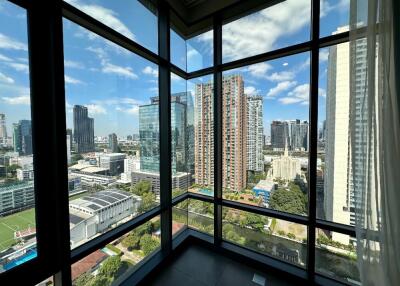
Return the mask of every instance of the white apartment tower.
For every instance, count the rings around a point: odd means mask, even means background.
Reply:
[[[247,164],[247,170],[260,172],[264,171],[263,152],[263,144],[264,146],[263,137],[263,97],[256,95],[246,95],[247,103]]]

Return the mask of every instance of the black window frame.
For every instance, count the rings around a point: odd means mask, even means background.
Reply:
[[[318,95],[319,53],[320,49],[349,41],[349,31],[320,38],[320,0],[311,0],[311,37],[308,41],[275,50],[225,63],[222,63],[222,25],[227,19],[224,13],[215,14],[208,20],[212,23],[213,35],[213,66],[188,73],[170,62],[170,18],[172,10],[166,1],[158,0],[152,1],[158,17],[158,54],[149,50],[64,1],[58,0],[51,1],[7,0],[27,10],[33,144],[35,181],[35,206],[37,227],[38,257],[19,266],[0,274],[0,284],[5,285],[11,282],[16,285],[36,284],[53,275],[55,285],[71,285],[71,268],[72,264],[152,218],[161,215],[161,251],[145,259],[131,276],[122,285],[129,285],[139,281],[166,258],[186,239],[191,236],[211,244],[216,248],[234,252],[254,260],[316,283],[340,283],[332,278],[316,273],[315,266],[315,245],[317,228],[355,236],[355,227],[323,220],[316,218],[316,174],[318,122]],[[309,51],[311,56],[310,75],[310,105],[309,109],[310,135],[309,165],[308,216],[301,216],[222,199],[222,112],[214,112],[214,197],[187,192],[172,199],[171,172],[171,155],[170,98],[171,72],[186,80],[212,74],[214,85],[214,111],[222,111],[222,72],[232,69],[296,54]],[[65,140],[66,121],[65,114],[64,57],[63,52],[63,17],[158,65],[159,69],[159,83],[160,159],[160,205],[145,213],[70,251],[67,164]],[[222,207],[228,207],[284,220],[304,225],[308,228],[308,242],[307,268],[303,269],[278,260],[235,245],[222,239]],[[214,236],[201,233],[189,227],[172,239],[172,207],[187,199],[200,200],[214,204]],[[366,31],[359,27],[358,35],[362,37]],[[260,1],[274,5],[280,1]]]

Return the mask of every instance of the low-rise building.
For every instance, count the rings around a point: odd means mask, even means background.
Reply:
[[[115,189],[107,189],[109,190],[102,191],[70,201],[69,205],[70,215],[70,238],[72,246],[77,245],[94,236],[106,230],[114,224],[132,215],[136,214],[138,208],[141,203],[141,198],[130,193]]]
[[[35,202],[34,191],[34,186],[33,181],[23,181],[23,182],[1,185],[0,188],[0,216],[6,215],[20,210],[28,208],[33,206]]]
[[[17,178],[20,181],[32,180],[34,179],[34,175],[33,166],[30,166],[30,167],[22,169],[18,169],[16,170]]]
[[[269,204],[269,201],[271,193],[272,192],[274,191],[276,187],[276,183],[270,180],[260,180],[257,184],[253,189],[254,195],[257,197],[262,197],[264,204]]]

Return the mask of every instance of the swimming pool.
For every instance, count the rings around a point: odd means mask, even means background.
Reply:
[[[213,190],[207,189],[199,189],[198,191],[203,194],[209,196],[213,196],[214,194]]]
[[[3,268],[6,270],[8,270],[24,263],[36,257],[37,257],[37,251],[34,249],[30,249],[32,250],[28,250],[27,253],[19,257],[4,265]]]

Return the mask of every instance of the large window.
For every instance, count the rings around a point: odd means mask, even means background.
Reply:
[[[64,39],[67,131],[66,136],[68,166],[68,183],[70,199],[69,205],[71,232],[71,244],[73,248],[140,214],[149,210],[159,204],[160,193],[159,158],[159,109],[158,86],[158,70],[157,66],[67,20],[64,20]],[[82,33],[90,36],[81,38]]]
[[[349,123],[360,111],[351,118],[349,104],[360,100],[356,95],[350,95],[349,51],[349,1],[286,0],[240,17],[228,18],[221,14],[199,30],[174,23],[167,1],[158,1],[162,9],[151,1],[112,1],[68,0],[61,5],[49,4],[58,13],[37,16],[36,1],[18,0],[24,9],[6,0],[0,3],[0,278],[11,274],[14,280],[24,279],[8,269],[43,266],[35,278],[35,284],[61,271],[63,284],[84,285],[117,284],[130,276],[139,279],[133,272],[143,264],[152,261],[143,271],[149,270],[170,254],[181,239],[192,235],[209,242],[213,239],[217,248],[249,254],[250,258],[275,265],[316,282],[324,277],[347,283],[359,283],[359,271],[356,265],[353,188],[362,183],[363,175],[348,169],[362,154],[362,145],[350,157],[349,141],[363,126],[350,130]],[[361,91],[364,87],[363,80],[357,77],[354,81]],[[365,71],[361,53],[356,67]],[[47,152],[37,146],[58,146]],[[59,259],[49,268],[50,261],[56,253]],[[34,189],[34,185],[50,187],[51,192],[41,188]],[[359,39],[360,53],[365,42]],[[72,275],[63,272],[71,267]]]
[[[34,258],[37,256],[35,207],[35,196],[32,133],[28,52],[27,23],[27,15],[26,10],[8,2],[1,2],[0,11],[0,268],[0,272],[6,271]]]

